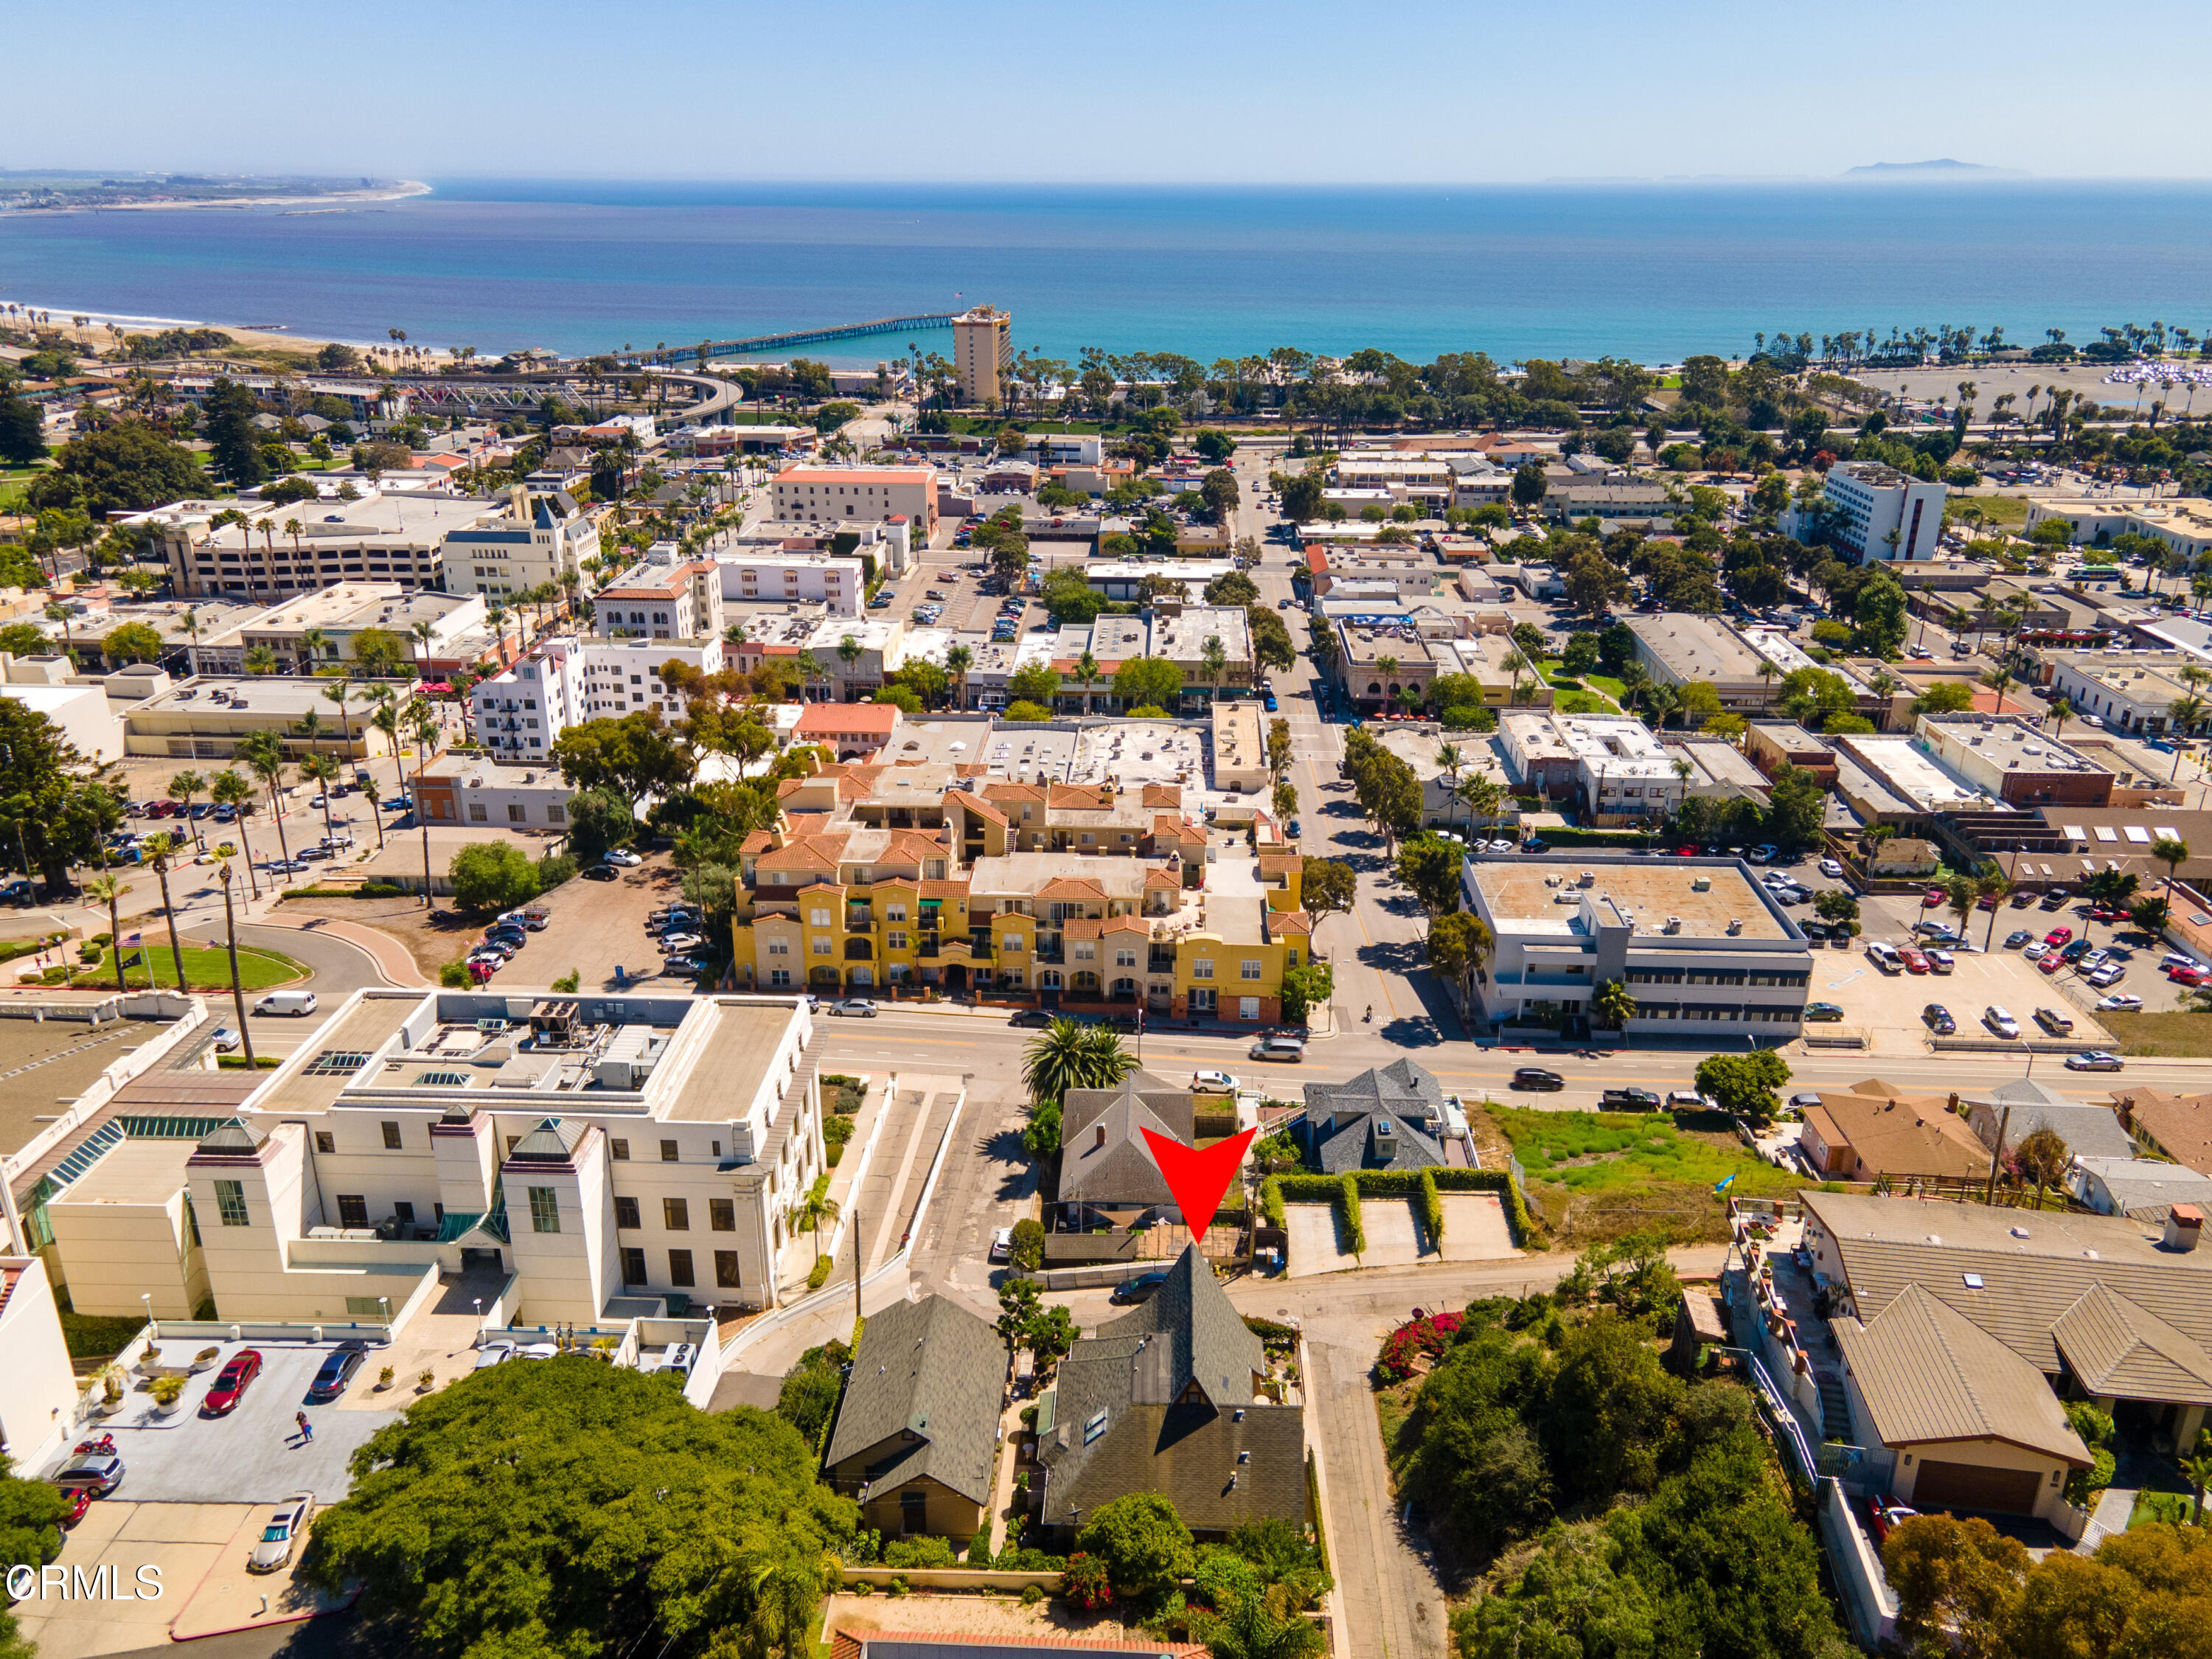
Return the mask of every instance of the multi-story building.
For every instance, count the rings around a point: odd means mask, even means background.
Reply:
[[[179,1146],[167,1165],[143,1155],[148,1142],[128,1135],[97,1153],[102,1162],[140,1151],[129,1186],[141,1208],[189,1193],[192,1251],[220,1319],[362,1322],[400,1324],[437,1296],[441,1274],[483,1273],[510,1323],[595,1325],[647,1311],[623,1298],[649,1298],[682,1314],[693,1304],[773,1307],[798,1205],[825,1167],[810,1013],[803,999],[376,989],[356,991],[213,1129]],[[55,1231],[64,1272],[80,1243],[92,1263],[101,1240],[90,1227]],[[139,1310],[127,1287],[109,1312]],[[97,1163],[69,1191],[100,1176]]]
[[[1673,511],[1665,487],[1654,483],[1574,483],[1559,490],[1547,494],[1543,504],[1546,516],[1554,522],[1573,524],[1595,517],[1608,528],[1640,527],[1664,533],[1673,526]]]
[[[2069,525],[2073,544],[2106,543],[2124,533],[2153,538],[2193,560],[2212,552],[2212,502],[2200,498],[2170,498],[2151,501],[2097,499],[2076,497],[2030,497],[2027,532],[2049,519],[2061,519]]]
[[[1334,628],[1338,649],[1334,663],[1337,681],[1346,699],[1364,712],[1376,713],[1407,703],[1425,702],[1429,684],[1440,674],[1453,671],[1439,665],[1428,644],[1411,625],[1348,617],[1336,622]]]
[[[1943,483],[1922,481],[1885,465],[1870,462],[1842,462],[1830,468],[1822,490],[1832,511],[1826,519],[1828,540],[1850,556],[1852,562],[1922,560],[1934,557],[1939,543],[1947,491]]]
[[[225,596],[263,603],[349,581],[384,581],[405,588],[446,587],[443,550],[449,535],[500,516],[502,504],[432,490],[396,491],[372,488],[354,501],[327,500],[256,512],[252,502],[192,500],[125,517],[122,523],[151,532],[168,568],[173,593],[179,597]],[[250,513],[251,526],[215,522],[217,515],[235,510]]]
[[[369,723],[358,697],[342,720],[339,708],[325,696],[330,679],[257,677],[242,679],[213,679],[195,677],[131,707],[125,713],[125,750],[128,754],[202,761],[228,760],[236,755],[241,739],[264,732],[279,736],[288,759],[297,760],[312,754],[356,759],[391,752],[386,735]],[[319,724],[312,738],[301,729],[311,713]]]
[[[787,467],[771,482],[773,515],[777,520],[816,523],[824,520],[880,521],[902,517],[927,544],[938,523],[938,472],[928,465],[897,466],[838,466],[809,465]]]
[[[2051,653],[2046,659],[2051,669],[2052,696],[2065,697],[2077,715],[2095,717],[2110,730],[2164,735],[2172,720],[2173,706],[2201,694],[2183,674],[2201,671],[2204,664],[2193,653],[2178,651],[2153,653],[2086,650]]]
[[[78,1395],[72,1366],[46,1261],[38,1255],[0,1255],[0,1352],[8,1357],[0,1370],[0,1456],[17,1470],[27,1472],[40,1468],[64,1445],[75,1419]]]
[[[565,490],[538,489],[521,484],[507,491],[497,511],[479,522],[454,529],[447,535],[443,552],[444,586],[450,593],[482,593],[503,601],[519,593],[547,586],[558,588],[579,574],[584,561],[599,556],[600,544],[596,523]]]
[[[743,550],[715,553],[714,562],[720,573],[720,592],[725,601],[822,605],[831,616],[858,617],[861,613],[867,586],[860,557],[749,548]]]
[[[953,318],[955,342],[954,366],[964,400],[973,403],[995,403],[1002,398],[1002,376],[1012,364],[1011,313],[988,305],[975,307]]]
[[[902,986],[1012,994],[1051,1005],[1143,1006],[1157,1014],[1261,1023],[1280,1018],[1283,974],[1309,960],[1312,923],[1299,907],[1300,860],[1287,854],[1208,863],[1205,830],[1184,819],[1180,787],[1152,784],[1140,792],[998,781],[928,765],[829,769],[786,792],[780,826],[749,839],[742,854],[732,966],[739,985],[823,992]],[[791,829],[827,809],[828,829]]]
[[[2103,807],[2110,803],[2115,775],[2019,717],[1961,713],[1923,715],[1918,732],[1934,757],[1995,799],[2014,807],[2059,806]]]
[[[723,595],[719,568],[712,560],[685,560],[676,544],[665,543],[653,546],[643,560],[618,574],[592,595],[593,632],[603,638],[640,638],[663,641],[720,638],[722,633]]]
[[[410,774],[408,780],[422,817],[435,826],[495,824],[505,827],[543,829],[558,836],[568,833],[573,788],[552,766],[526,767],[501,764],[479,756],[447,755]]]
[[[777,559],[792,555],[820,555],[859,560],[865,576],[897,576],[913,568],[913,526],[904,514],[880,520],[759,520],[719,532],[704,545],[703,553],[723,563],[732,552],[773,567]],[[744,582],[736,570],[726,569],[723,589],[726,599],[737,599]],[[763,599],[774,597],[768,590],[773,583],[761,583]]]
[[[572,725],[653,710],[671,720],[684,711],[683,699],[661,679],[660,668],[672,660],[708,676],[720,672],[725,647],[718,638],[664,640],[640,636],[612,639],[564,636],[546,641],[513,666],[471,688],[471,703],[478,738],[495,761],[545,763],[559,735]]]
[[[1504,715],[1499,724],[1509,771],[1516,780],[1534,785],[1556,799],[1570,794],[1577,799],[1586,823],[1602,827],[1647,824],[1665,818],[1679,806],[1687,787],[1658,736],[1638,719],[1627,715],[1565,714],[1550,711]]]
[[[1637,1000],[1630,1033],[1788,1039],[1800,1029],[1809,983],[1811,949],[1786,914],[1737,859],[1638,860],[1620,854],[1582,850],[1544,856],[1475,854],[1464,860],[1464,901],[1491,930],[1495,941],[1488,975],[1474,987],[1478,1013],[1495,1024],[1565,1020],[1573,1030],[1587,1030],[1591,996],[1605,981],[1624,982]]]
[[[1239,606],[1200,606],[1162,607],[1150,616],[1147,655],[1173,663],[1183,672],[1185,703],[1247,695],[1255,684],[1255,671],[1249,617]],[[1208,665],[1209,648],[1218,641],[1223,659],[1218,672]]]
[[[292,598],[210,640],[208,650],[227,659],[234,654],[242,665],[246,653],[264,647],[286,672],[305,674],[337,665],[358,673],[388,663],[386,672],[410,673],[419,656],[449,651],[455,641],[485,629],[486,599],[381,583],[344,582]],[[365,641],[373,645],[365,659],[362,648]],[[426,635],[417,635],[416,624],[424,625]]]

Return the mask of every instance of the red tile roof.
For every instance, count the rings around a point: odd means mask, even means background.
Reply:
[[[809,706],[794,729],[799,737],[840,735],[856,733],[879,735],[887,738],[901,720],[902,712],[895,704],[818,702]]]

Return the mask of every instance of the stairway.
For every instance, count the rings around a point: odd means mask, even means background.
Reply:
[[[1841,1376],[1835,1371],[1816,1368],[1823,1422],[1822,1438],[1826,1441],[1850,1443],[1852,1431],[1847,1397]]]

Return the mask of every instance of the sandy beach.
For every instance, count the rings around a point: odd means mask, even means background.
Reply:
[[[334,207],[402,199],[432,193],[432,186],[421,181],[400,180],[391,187],[375,190],[332,192],[312,197],[272,197],[228,198],[220,200],[88,204],[81,206],[36,207],[0,210],[0,218],[14,216],[55,216],[104,212]]]

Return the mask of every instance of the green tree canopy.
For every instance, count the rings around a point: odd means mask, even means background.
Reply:
[[[56,469],[33,481],[27,495],[33,509],[78,508],[96,515],[147,509],[208,491],[208,482],[195,455],[141,419],[126,419],[106,429],[77,436],[56,452]]]
[[[1790,1079],[1790,1066],[1772,1049],[1758,1049],[1746,1054],[1711,1054],[1698,1063],[1693,1079],[1698,1091],[1711,1097],[1723,1111],[1749,1118],[1760,1125],[1771,1121],[1779,1109],[1778,1089]]]
[[[158,661],[163,653],[164,647],[160,635],[153,627],[143,623],[131,622],[125,623],[109,631],[101,641],[101,651],[109,663],[118,666],[128,664]]]
[[[422,1401],[355,1453],[351,1494],[319,1516],[299,1577],[331,1591],[358,1579],[365,1615],[403,1623],[412,1650],[441,1659],[610,1653],[648,1629],[686,1651],[798,1650],[825,1584],[825,1557],[848,1549],[859,1522],[856,1505],[817,1481],[814,1449],[787,1421],[750,1407],[715,1414],[696,1410],[661,1379],[575,1357],[466,1375]],[[733,1641],[738,1632],[757,1632],[761,1648]]]
[[[1166,706],[1180,695],[1183,683],[1182,671],[1173,662],[1161,658],[1141,656],[1125,660],[1113,676],[1114,693],[1127,708],[1147,705]]]
[[[1166,1496],[1152,1492],[1133,1492],[1102,1505],[1078,1534],[1078,1548],[1104,1561],[1114,1589],[1123,1596],[1144,1601],[1163,1595],[1194,1569],[1194,1547],[1192,1534]]]
[[[1301,902],[1305,911],[1317,921],[1330,915],[1349,913],[1355,900],[1357,885],[1356,873],[1348,863],[1307,855],[1301,862]]]
[[[620,790],[605,787],[577,789],[568,802],[568,850],[581,866],[597,863],[607,851],[627,846],[635,836],[637,823],[630,799]]]
[[[46,716],[30,708],[17,698],[0,699],[0,820],[15,833],[0,836],[0,860],[13,864],[19,854],[16,835],[34,870],[55,893],[66,888],[70,865],[97,862],[104,836],[123,821],[122,806],[105,767],[89,763]]]
[[[504,841],[471,843],[454,854],[449,871],[455,902],[464,908],[482,912],[503,911],[529,901],[540,890],[537,866],[516,845]]]
[[[688,785],[696,775],[696,760],[664,722],[658,708],[621,716],[589,720],[564,731],[554,744],[553,757],[565,781],[577,787],[619,789],[635,805],[649,794],[668,794]]]

